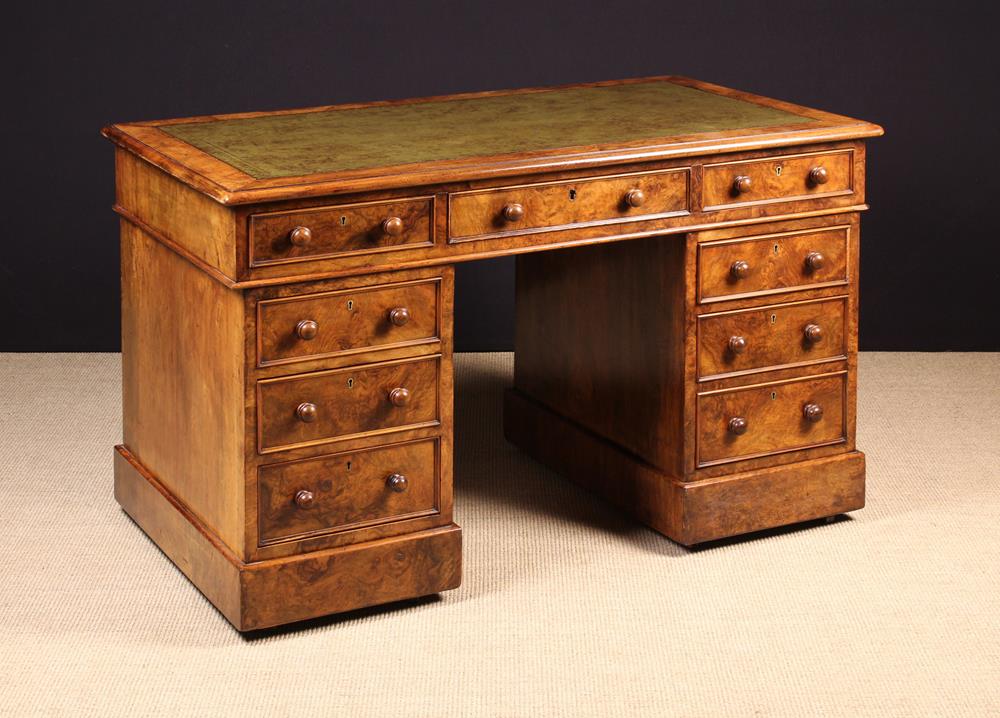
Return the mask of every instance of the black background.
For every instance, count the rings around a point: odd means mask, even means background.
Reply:
[[[4,206],[0,252],[1,351],[118,350],[119,340],[117,219],[113,214],[113,149],[97,132],[110,122],[259,110],[663,74],[681,74],[880,123],[887,135],[869,142],[868,199],[873,208],[862,219],[861,349],[874,350],[1000,349],[998,322],[992,307],[1000,284],[998,122],[996,114],[1000,45],[995,17],[986,17],[986,5],[806,1],[709,3],[685,2],[444,3],[213,2],[19,4],[5,11]],[[458,350],[508,349],[512,338],[513,262],[508,259],[459,265],[456,332]]]

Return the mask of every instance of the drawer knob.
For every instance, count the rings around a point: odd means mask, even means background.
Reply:
[[[635,188],[628,191],[625,196],[625,202],[629,207],[637,208],[645,204],[646,196],[642,189]]]
[[[511,203],[504,206],[502,210],[502,215],[505,220],[509,222],[516,222],[522,219],[525,213],[523,205],[516,203]]]
[[[382,230],[385,235],[394,237],[399,236],[403,233],[404,227],[403,220],[399,217],[391,217],[382,221],[381,226]]]
[[[396,473],[394,473],[386,478],[386,484],[389,489],[397,493],[401,493],[407,490],[408,482],[407,478],[403,475]]]
[[[738,195],[748,193],[752,187],[752,181],[750,177],[745,175],[735,177],[733,184],[733,192]]]
[[[821,406],[815,403],[806,403],[803,408],[803,415],[806,420],[814,423],[820,421],[823,416],[823,410]]]
[[[311,340],[318,334],[318,325],[316,321],[312,320],[302,320],[297,323],[295,330],[296,335],[301,339],[306,341]]]
[[[744,260],[738,260],[733,262],[730,268],[730,274],[732,278],[739,280],[748,276],[750,270],[750,266],[748,262]]]
[[[811,272],[821,269],[824,266],[825,258],[823,254],[817,251],[812,251],[807,254],[805,261],[806,268]]]
[[[313,492],[306,490],[298,490],[294,497],[294,501],[297,506],[301,508],[308,508],[313,505],[315,498]]]
[[[409,390],[404,387],[398,387],[390,390],[388,397],[390,402],[395,406],[400,407],[404,406],[409,402],[410,396]]]
[[[309,245],[312,240],[312,232],[308,227],[300,226],[292,229],[288,236],[291,244],[298,247],[304,247]]]
[[[730,419],[728,423],[728,428],[729,432],[737,436],[745,434],[748,428],[748,423],[745,417],[736,416]]]
[[[816,186],[824,184],[828,182],[829,178],[828,170],[824,167],[819,166],[811,169],[809,173],[808,178],[810,184]]]
[[[728,341],[728,349],[733,354],[742,354],[746,348],[747,342],[743,336],[732,336]]]
[[[401,327],[408,323],[410,317],[410,313],[406,307],[396,307],[389,311],[389,321],[395,326]]]
[[[298,419],[305,423],[310,423],[316,420],[317,416],[317,408],[315,404],[307,402],[304,402],[299,404],[296,410],[296,415]]]
[[[804,330],[804,336],[807,341],[811,343],[816,343],[822,340],[823,334],[821,326],[817,324],[810,323],[805,326]]]

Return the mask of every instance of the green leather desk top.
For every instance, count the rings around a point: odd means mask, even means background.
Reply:
[[[688,135],[816,123],[813,119],[763,105],[658,79],[626,84],[565,88],[532,92],[359,107],[163,125],[159,129],[260,180],[475,157],[644,141]]]
[[[702,156],[859,139],[882,134],[878,125],[685,78],[666,76],[566,86],[233,115],[222,115],[109,125],[102,132],[123,149],[139,156],[198,191],[226,205],[513,177],[696,156]]]

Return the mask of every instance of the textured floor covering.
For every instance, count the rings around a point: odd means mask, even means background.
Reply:
[[[465,576],[462,588],[433,599],[318,621],[248,639],[235,632],[120,510],[112,499],[112,445],[120,439],[118,355],[0,355],[0,658],[0,715],[103,716],[190,715],[485,716],[820,716],[999,715],[1000,696],[1000,355],[865,354],[861,358],[859,446],[868,453],[869,506],[848,520],[774,532],[688,551],[631,522],[505,444],[500,431],[501,391],[510,379],[511,354],[457,357],[456,519],[465,529]]]

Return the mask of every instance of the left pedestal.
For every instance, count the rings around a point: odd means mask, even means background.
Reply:
[[[121,222],[123,439],[115,455],[115,495],[120,505],[238,630],[253,630],[439,592],[459,586],[461,575],[461,530],[452,521],[452,305],[454,274],[450,266],[322,278],[289,276],[239,283],[224,260],[206,268],[205,257],[235,255],[245,221],[233,210],[192,194],[152,167],[120,153],[118,180]],[[214,239],[214,253],[193,254],[206,237]],[[272,245],[290,253],[287,233],[275,236]],[[239,210],[266,214],[267,207]]]

